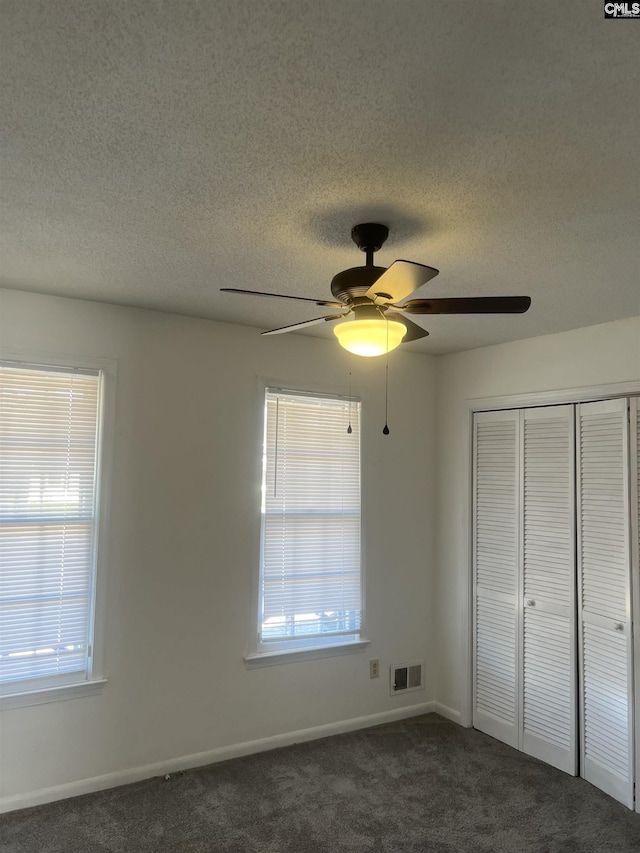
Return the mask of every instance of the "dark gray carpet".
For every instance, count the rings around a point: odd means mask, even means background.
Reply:
[[[238,759],[173,776],[168,782],[160,778],[2,816],[0,820],[0,849],[5,853],[226,853],[415,853],[625,853],[640,852],[640,818],[581,779],[573,778],[475,731],[462,729],[434,714]]]

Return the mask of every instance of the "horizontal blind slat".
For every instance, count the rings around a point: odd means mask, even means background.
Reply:
[[[261,640],[273,641],[304,637],[308,639],[357,632],[361,625],[360,521],[360,404],[356,401],[267,390],[265,401],[265,446],[263,480],[263,509],[261,575]],[[351,434],[346,433],[348,424],[353,428]]]
[[[96,454],[99,401],[99,374],[24,368],[4,364],[0,366],[0,684],[86,671],[89,640],[95,521]]]

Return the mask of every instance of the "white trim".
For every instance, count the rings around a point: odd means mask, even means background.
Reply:
[[[516,533],[516,612],[515,616],[517,649],[516,656],[516,689],[518,750],[524,751],[524,684],[525,680],[524,665],[524,475],[525,453],[524,430],[525,419],[523,410],[519,410],[516,434],[516,482],[517,486]]]
[[[248,574],[250,586],[248,597],[250,603],[248,643],[244,661],[248,669],[309,659],[321,658],[359,651],[363,647],[368,646],[366,612],[367,593],[366,582],[365,490],[363,484],[365,476],[363,461],[363,434],[362,425],[365,403],[362,391],[365,386],[357,385],[352,387],[350,395],[344,393],[345,385],[291,382],[263,375],[256,375],[256,445],[254,457],[254,480],[252,492],[255,496],[254,514],[255,524],[252,565]],[[361,405],[360,452],[360,574],[361,596],[360,627],[356,634],[359,639],[348,643],[331,643],[331,636],[311,648],[304,646],[304,637],[294,639],[288,648],[273,652],[260,639],[262,528],[263,521],[261,511],[264,443],[265,439],[266,413],[265,404],[267,390],[281,391],[296,394],[358,401]]]
[[[473,398],[466,401],[467,406],[475,412],[489,410],[532,407],[602,401],[608,399],[640,394],[640,381],[629,381],[620,383],[613,383],[609,385],[589,386],[545,392],[534,392],[525,394],[488,398]]]
[[[361,501],[360,510],[361,523],[360,534],[360,568],[361,590],[361,610],[360,641],[369,644],[369,625],[367,611],[367,604],[369,600],[367,585],[367,520],[368,516],[367,507],[367,475],[368,467],[365,463],[365,455],[367,448],[367,431],[365,424],[368,417],[368,404],[362,386],[352,386],[351,390],[360,400],[360,494]]]
[[[475,431],[474,409],[469,406],[466,421],[466,448],[465,493],[467,498],[463,505],[463,525],[466,530],[466,556],[465,560],[466,572],[466,582],[462,600],[462,616],[460,628],[462,635],[461,647],[463,656],[462,669],[466,674],[464,694],[462,698],[461,724],[466,727],[473,727],[474,713],[475,654],[474,649],[476,623],[475,606],[475,554],[474,531],[475,479],[473,474],[475,463]]]
[[[466,553],[464,561],[466,581],[462,603],[462,617],[461,622],[463,658],[461,670],[465,673],[461,722],[463,726],[472,726],[473,714],[473,556],[472,504],[473,500],[472,487],[473,457],[473,417],[475,412],[504,409],[533,407],[538,406],[571,404],[638,395],[640,394],[640,381],[635,380],[625,382],[530,393],[508,396],[466,399],[465,403],[467,412],[466,437],[467,448],[465,478],[465,489],[467,498],[464,504],[466,515],[463,522],[466,532]]]
[[[464,655],[463,668],[471,673],[468,683],[468,695],[464,697],[463,710],[464,725],[468,727],[474,726],[476,713],[475,686],[477,680],[475,642],[477,627],[477,591],[476,548],[476,526],[477,478],[475,477],[477,438],[477,419],[470,409],[467,426],[468,432],[467,440],[469,445],[467,449],[471,462],[467,472],[466,493],[468,497],[467,516],[465,522],[467,526],[467,547],[472,566],[467,578],[467,594],[470,608],[466,625],[463,617],[461,628],[463,632],[463,641],[461,647]]]
[[[94,357],[28,349],[19,349],[0,347],[0,359],[15,362],[17,366],[23,366],[31,369],[39,367],[47,368],[56,366],[71,369],[76,368],[80,370],[98,371],[105,370],[115,372],[117,361],[109,358],[98,358]]]
[[[43,689],[12,694],[0,697],[0,711],[36,705],[45,704],[56,701],[65,701],[71,699],[100,694],[107,680],[102,678],[88,681],[60,685]]]
[[[106,678],[106,662],[105,647],[107,587],[109,559],[108,551],[112,476],[115,438],[116,396],[117,362],[105,359],[102,364],[101,373],[101,382],[99,436],[96,494],[96,509],[97,529],[95,549],[94,605],[93,609],[92,644],[89,676],[93,681]]]
[[[99,375],[98,445],[96,456],[95,521],[93,575],[93,602],[90,617],[91,650],[87,670],[88,682],[64,686],[83,687],[84,695],[98,691],[87,688],[87,684],[105,683],[106,677],[105,642],[107,583],[110,499],[114,449],[117,369],[118,363],[115,359],[28,349],[19,349],[0,347],[0,361],[36,369],[40,367],[45,369],[58,367],[88,371]],[[10,703],[13,696],[3,697],[0,709],[17,706]],[[55,699],[42,699],[37,702],[23,702],[18,704],[41,704]],[[74,694],[65,692],[56,699],[74,698]]]
[[[462,720],[462,713],[441,703],[436,701],[437,702],[433,702],[433,712],[459,725],[463,725]],[[469,723],[466,727],[470,727]]]
[[[265,395],[268,384],[266,379],[261,376],[256,376],[255,409],[256,436],[253,457],[253,480],[251,493],[253,497],[252,513],[254,533],[252,537],[251,565],[248,577],[250,586],[247,600],[250,604],[248,624],[248,633],[247,658],[255,653],[259,645],[260,573],[262,530],[261,505],[262,499],[262,478],[265,424]]]
[[[364,651],[370,645],[370,641],[363,639],[339,644],[337,643],[304,648],[248,654],[244,657],[245,665],[250,669],[314,659],[324,658]]]
[[[419,704],[335,722],[222,747],[198,753],[182,756],[43,789],[11,795],[0,799],[0,813],[16,810],[94,792],[167,774],[190,769],[290,745],[371,727],[385,723],[397,721],[433,712],[435,703],[427,702]]]
[[[640,397],[632,396],[629,401],[630,492],[631,504],[631,577],[632,609],[631,624],[633,648],[635,695],[634,699],[635,709],[635,809],[640,814],[640,647],[640,507],[638,499],[640,492],[638,477],[640,473],[640,460],[638,456],[640,421]]]

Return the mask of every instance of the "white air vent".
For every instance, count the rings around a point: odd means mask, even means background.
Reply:
[[[424,685],[423,674],[425,665],[421,662],[411,662],[392,665],[390,669],[390,689],[391,695],[423,689]]]

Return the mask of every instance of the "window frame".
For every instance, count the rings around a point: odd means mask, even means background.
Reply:
[[[112,359],[0,348],[0,365],[33,370],[90,373],[98,374],[98,401],[95,488],[95,504],[92,579],[92,598],[89,616],[90,652],[87,656],[87,670],[80,678],[77,673],[70,673],[68,678],[33,679],[26,682],[6,682],[0,695],[0,711],[91,695],[101,692],[107,681],[104,641],[108,552],[109,500],[111,481],[115,410],[115,388],[118,363]],[[16,689],[10,690],[12,683]]]
[[[365,401],[360,389],[354,386],[351,394],[344,394],[344,388],[310,383],[301,384],[258,376],[257,389],[257,429],[253,493],[256,510],[256,534],[254,539],[251,602],[251,622],[249,650],[243,658],[248,669],[309,659],[321,658],[364,651],[370,644],[367,634],[366,599],[365,509],[362,464],[364,442],[362,425],[365,411]],[[302,638],[274,643],[262,643],[260,638],[263,526],[261,507],[264,445],[266,424],[266,394],[268,390],[303,396],[320,397],[357,401],[360,405],[360,557],[361,621],[360,630],[349,635],[330,635],[312,640]]]

